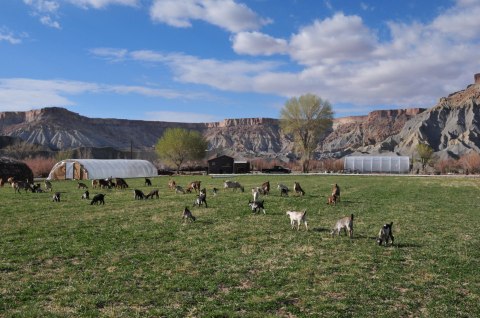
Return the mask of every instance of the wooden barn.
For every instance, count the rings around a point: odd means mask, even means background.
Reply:
[[[235,160],[231,157],[226,155],[222,155],[208,160],[208,174],[231,174],[236,173],[234,174],[250,173],[250,164],[248,161],[240,160]]]
[[[209,160],[208,161],[208,174],[232,174],[234,171],[234,158],[225,155],[221,155],[216,157]]]

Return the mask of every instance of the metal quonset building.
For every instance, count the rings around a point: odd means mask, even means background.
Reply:
[[[150,162],[145,160],[130,160],[116,159],[112,160],[90,159],[65,159],[54,165],[47,179],[50,180],[57,180],[74,179],[78,180],[89,179],[101,179],[110,177],[117,178],[124,178],[147,177],[158,176],[158,169]]]
[[[348,172],[365,173],[383,173],[402,174],[409,173],[410,169],[410,158],[407,156],[348,156],[344,158],[344,170]]]

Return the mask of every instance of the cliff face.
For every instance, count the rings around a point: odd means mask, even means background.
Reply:
[[[451,94],[447,97],[443,97],[435,106],[414,118],[404,126],[397,136],[391,139],[391,143],[394,147],[394,151],[408,154],[414,152],[418,143],[425,143],[431,146],[440,157],[454,157],[472,151],[480,152],[480,84],[474,84],[464,90]]]
[[[220,152],[239,158],[251,158],[255,157],[288,159],[293,157],[293,143],[290,137],[283,134],[277,119],[262,118],[227,119],[220,122],[204,123],[179,123],[113,119],[99,119],[85,117],[62,108],[46,108],[24,112],[8,112],[0,113],[0,135],[20,138],[28,142],[43,145],[53,150],[83,147],[111,147],[117,149],[128,149],[133,142],[135,149],[151,150],[167,128],[178,127],[195,130],[203,134],[209,142],[209,150]],[[317,148],[317,157],[340,157],[353,152],[376,154],[384,152],[394,152],[404,155],[413,154],[418,143],[427,143],[440,155],[457,156],[470,151],[480,151],[480,83],[440,99],[439,103],[428,110],[419,108],[374,111],[365,116],[348,117],[335,119],[332,128]]]

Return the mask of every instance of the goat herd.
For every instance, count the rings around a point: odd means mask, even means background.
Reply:
[[[173,180],[169,180],[168,187],[176,193],[186,194],[194,192],[198,194],[192,206],[203,206],[208,207],[207,202],[207,193],[206,188],[201,189],[201,181],[194,181],[188,184],[185,189],[179,185]],[[261,211],[265,214],[264,200],[260,200],[260,195],[267,196],[270,192],[270,182],[266,181],[260,187],[251,188],[253,199],[249,200],[248,204],[252,212],[256,213]],[[39,183],[35,184],[27,182],[14,180],[14,178],[8,178],[7,182],[10,183],[15,192],[19,194],[22,189],[26,192],[30,191],[34,193],[49,191],[53,190],[52,183],[48,180],[44,180],[44,189],[42,189]],[[127,182],[122,178],[115,178],[115,183],[111,177],[104,179],[94,179],[91,184],[94,189],[98,188],[103,189],[124,189],[128,188]],[[331,233],[340,235],[342,229],[350,236],[348,237],[353,238],[353,230],[354,214],[340,219],[336,222]],[[390,241],[393,245],[394,239],[392,231],[393,222],[382,225],[377,238],[377,244],[386,246]],[[308,231],[306,210],[301,211],[287,211],[292,229],[296,226],[298,231],[302,222]],[[155,189],[146,194],[141,190],[134,189],[133,192],[135,200],[159,198],[159,190]],[[334,184],[330,195],[327,200],[327,204],[336,205],[340,200],[340,187],[336,184]],[[226,180],[224,183],[224,189],[232,189],[232,191],[239,191],[244,192],[244,188],[239,182]],[[99,193],[92,197],[90,205],[105,205],[105,194]],[[182,214],[182,219],[184,222],[197,220],[189,209],[185,207]],[[88,187],[85,183],[79,182],[77,188],[84,190],[81,199],[90,200],[90,195]],[[280,192],[280,196],[288,196],[290,191],[288,187],[282,184],[278,184],[277,187]],[[294,182],[293,191],[298,195],[305,196],[305,192],[298,182]],[[52,201],[56,202],[60,202],[61,198],[61,192],[53,192]],[[145,186],[152,186],[152,182],[149,178],[145,178]],[[213,196],[217,196],[218,188],[212,188]],[[1,187],[5,183],[0,179]]]

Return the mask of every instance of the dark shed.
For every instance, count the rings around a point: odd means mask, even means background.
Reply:
[[[208,162],[208,173],[211,174],[230,174],[234,172],[234,159],[231,157],[224,155],[209,159]]]

